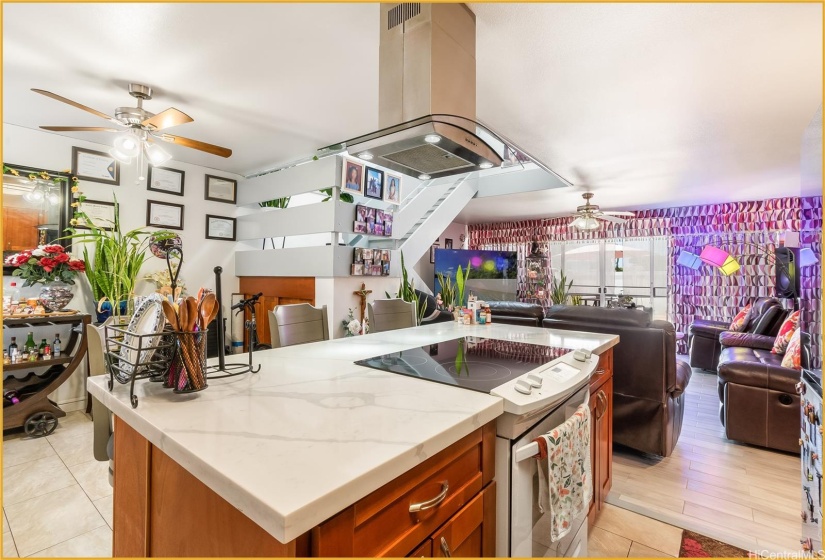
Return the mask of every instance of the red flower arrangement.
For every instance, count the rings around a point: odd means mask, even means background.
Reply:
[[[58,244],[40,246],[35,249],[26,251],[7,257],[4,262],[6,266],[11,266],[16,268],[12,275],[24,278],[24,288],[37,283],[49,284],[56,281],[60,281],[70,284],[74,284],[74,279],[78,272],[85,272],[85,262],[81,259],[75,258],[66,253],[64,247]]]

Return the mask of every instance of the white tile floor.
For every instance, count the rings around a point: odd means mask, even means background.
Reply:
[[[22,434],[14,434],[3,437],[3,533],[2,537],[3,557],[110,557],[112,542],[112,489],[108,482],[108,463],[96,461],[92,454],[92,421],[83,412],[71,412],[61,419],[55,432],[44,438],[27,438]]]

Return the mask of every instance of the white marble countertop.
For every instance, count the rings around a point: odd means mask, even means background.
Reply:
[[[110,394],[106,375],[88,378],[88,391],[161,450],[281,542],[289,542],[503,413],[503,402],[499,397],[354,365],[353,361],[468,335],[590,350],[600,353],[618,342],[616,336],[496,324],[465,326],[453,322],[257,352],[253,361],[263,364],[260,373],[210,381],[206,391],[180,396],[156,383],[140,381],[134,386],[140,405],[134,410],[129,403],[129,386],[117,384]],[[228,356],[228,363],[242,362],[247,355]]]

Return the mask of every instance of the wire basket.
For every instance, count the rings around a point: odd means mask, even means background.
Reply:
[[[161,332],[136,335],[123,327],[107,325],[105,329],[105,351],[104,356],[109,378],[109,391],[113,389],[115,380],[122,384],[130,383],[130,400],[133,408],[137,407],[138,398],[134,393],[134,384],[136,380],[150,378],[161,379],[167,372],[176,353],[176,334],[170,329],[165,329]]]
[[[200,391],[207,388],[206,376],[207,372],[206,361],[206,349],[208,328],[201,331],[187,332],[175,332],[177,351],[175,358],[172,362],[166,375],[164,386],[173,388],[175,393],[187,393]]]

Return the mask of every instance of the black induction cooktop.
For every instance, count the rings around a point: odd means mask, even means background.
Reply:
[[[486,393],[514,378],[522,375],[571,352],[573,348],[552,347],[522,342],[468,336],[420,347],[413,348],[356,361],[358,365],[460,387]]]

